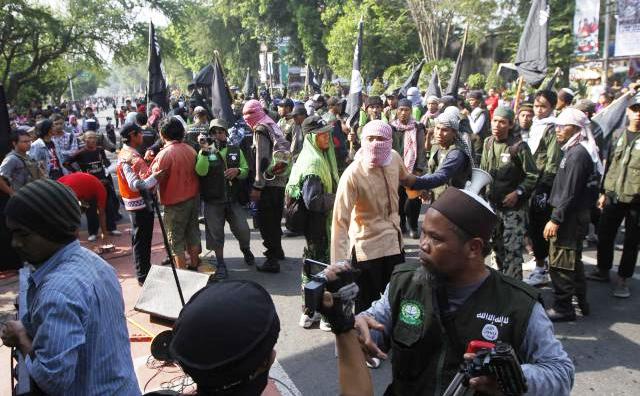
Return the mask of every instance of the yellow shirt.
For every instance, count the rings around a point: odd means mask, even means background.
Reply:
[[[399,180],[406,177],[408,173],[399,154],[392,150],[392,160],[388,166],[370,168],[364,165],[361,160],[357,158],[350,164],[341,177],[337,189],[332,221],[331,250],[331,262],[351,259],[351,252],[355,248],[356,259],[360,262],[400,254],[403,246],[402,237],[400,226],[398,194]]]

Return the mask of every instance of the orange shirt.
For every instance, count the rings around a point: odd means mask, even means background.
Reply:
[[[195,171],[195,166],[197,154],[195,150],[187,144],[176,141],[168,141],[153,161],[151,165],[152,171],[164,170],[159,184],[160,200],[161,204],[166,205],[174,205],[183,202],[196,196],[199,192],[199,182],[198,177]]]

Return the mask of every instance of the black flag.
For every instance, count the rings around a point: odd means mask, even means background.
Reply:
[[[249,68],[247,68],[247,74],[245,80],[245,81],[242,92],[247,100],[252,99],[257,99],[258,96],[257,91],[257,86],[255,83],[255,78],[252,76]]]
[[[556,82],[557,78],[561,73],[561,68],[557,67],[554,73],[545,83],[541,88],[543,90],[553,90],[553,88]]]
[[[426,91],[425,95],[425,99],[429,97],[430,96],[435,96],[439,98],[442,96],[439,78],[437,71],[437,68],[434,67],[429,85]]]
[[[358,35],[356,45],[354,51],[353,63],[349,94],[347,99],[346,112],[349,116],[347,121],[349,126],[353,129],[358,127],[357,123],[359,122],[359,114],[362,104],[362,88],[363,84],[360,72],[362,53],[363,31],[363,21],[361,17],[358,26]]]
[[[546,76],[547,70],[548,46],[548,30],[549,8],[546,0],[533,0],[520,40],[517,54],[514,62],[518,70],[519,75],[530,85],[534,87],[539,86]]]
[[[454,68],[447,87],[445,91],[445,95],[457,97],[458,93],[458,89],[464,56],[464,52],[468,36],[469,25],[467,23],[465,29],[461,46]]]
[[[211,92],[212,102],[211,111],[214,118],[224,119],[228,124],[230,126],[234,124],[235,120],[231,104],[232,102],[231,97],[218,56],[216,51],[213,62],[213,68]]]
[[[420,75],[423,67],[426,61],[423,58],[420,63],[414,68],[411,74],[404,83],[401,87],[399,91],[398,96],[402,97],[406,97],[408,89],[412,87],[417,87],[418,85]]]
[[[308,63],[306,67],[305,89],[310,91],[314,93],[315,94],[320,94],[321,92],[321,88],[310,65]]]
[[[148,101],[154,102],[166,112],[169,108],[166,82],[164,77],[162,68],[159,44],[155,31],[154,25],[150,21],[149,28],[149,48],[148,71],[148,86],[147,93]]]
[[[0,85],[0,163],[4,157],[7,153],[11,151],[10,143],[9,142],[10,138],[9,138],[11,129],[7,106],[7,102],[5,93],[3,85]]]
[[[592,118],[592,121],[596,122],[600,127],[602,131],[602,138],[606,141],[612,133],[622,125],[626,116],[626,110],[630,101],[633,97],[632,93],[628,92],[611,103],[609,106],[602,110]]]

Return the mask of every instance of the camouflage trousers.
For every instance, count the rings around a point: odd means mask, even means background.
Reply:
[[[524,242],[526,231],[526,211],[523,208],[514,210],[502,210],[498,209],[496,212],[498,219],[492,238],[492,246],[494,253],[495,263],[501,272],[516,279],[522,280],[522,273]]]

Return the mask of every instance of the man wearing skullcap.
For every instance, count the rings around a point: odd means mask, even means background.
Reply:
[[[589,122],[588,117],[581,111],[574,108],[565,108],[556,119],[556,130],[557,140],[564,154],[552,188],[549,201],[552,208],[551,218],[544,230],[544,237],[550,241],[549,256],[550,275],[555,296],[553,307],[546,311],[552,321],[568,321],[575,320],[576,316],[572,301],[573,295],[577,297],[578,303],[583,315],[589,315],[589,306],[586,300],[586,287],[583,264],[581,260],[583,241],[587,234],[590,221],[590,210],[598,198],[600,176],[605,172],[600,159],[597,146],[588,126]]]
[[[575,96],[575,92],[569,88],[563,88],[558,91],[557,97],[559,97],[555,106],[555,111],[556,115],[559,115],[561,111],[567,107],[571,106],[572,103]]]
[[[496,212],[498,220],[492,239],[492,246],[495,253],[496,264],[501,272],[522,281],[522,271],[524,244],[524,238],[526,231],[526,222],[527,200],[534,188],[537,178],[537,174],[534,162],[528,147],[522,140],[511,133],[514,121],[514,113],[510,108],[501,106],[496,109],[492,121],[492,135],[485,139],[483,152],[480,167],[491,175],[493,179],[487,188],[487,194],[488,200]]]
[[[528,140],[531,126],[533,121],[534,114],[532,105],[528,103],[523,103],[518,107],[517,118],[517,122],[513,129],[514,136],[519,136],[525,143]]]
[[[121,288],[115,271],[111,265],[78,243],[77,234],[80,223],[80,210],[77,197],[70,189],[59,182],[43,179],[28,184],[14,194],[6,205],[7,225],[13,234],[13,245],[23,259],[35,267],[29,278],[28,311],[21,320],[6,322],[0,336],[5,345],[17,347],[26,357],[25,368],[30,378],[45,395],[140,395],[132,361]]]
[[[404,262],[404,253],[398,206],[399,200],[398,191],[399,181],[406,179],[410,176],[400,155],[392,149],[392,127],[382,120],[372,120],[364,126],[362,134],[362,147],[341,177],[337,188],[333,214],[330,250],[332,263],[350,261],[353,266],[362,271],[356,281],[360,289],[355,307],[357,313],[365,309],[382,293],[396,264]]]
[[[459,117],[451,112],[444,112],[435,119],[435,132],[434,137],[435,145],[431,151],[427,167],[428,173],[417,178],[416,182],[410,187],[415,190],[431,190],[433,200],[437,199],[450,185],[460,188],[464,187],[471,175],[471,170],[473,163],[471,151],[459,134]]]
[[[201,106],[197,106],[193,111],[193,115],[194,123],[188,126],[185,135],[185,143],[189,144],[194,150],[198,151],[200,147],[198,143],[198,137],[202,134],[208,136],[209,128],[209,124],[208,113],[206,109]]]
[[[545,313],[539,291],[484,265],[485,258],[490,252],[489,239],[498,220],[488,203],[474,193],[451,187],[426,211],[420,244],[420,261],[397,265],[382,297],[373,303],[372,307],[355,317],[355,329],[348,327],[350,316],[345,311],[328,309],[330,298],[323,308],[336,335],[341,376],[341,390],[349,389],[351,381],[361,381],[367,374],[362,364],[352,363],[346,372],[342,361],[355,358],[343,352],[349,345],[353,351],[359,340],[370,357],[386,358],[384,351],[393,350],[392,381],[385,394],[390,395],[440,395],[455,376],[464,360],[474,356],[463,354],[470,340],[510,343],[519,358],[530,395],[569,395],[573,384],[574,366],[554,334],[552,325]],[[345,270],[334,264],[327,270],[329,282],[327,286],[340,307],[349,306],[350,300],[344,286],[335,292],[334,275]],[[475,391],[497,394],[497,382],[493,377],[477,377],[470,380],[470,387]]]
[[[267,386],[270,368],[275,360],[275,347],[280,331],[280,322],[274,305],[270,295],[263,287],[252,281],[231,281],[212,283],[197,292],[183,308],[173,328],[171,340],[168,346],[168,354],[196,383],[198,395],[205,396],[221,395],[228,396],[260,396]]]
[[[629,122],[626,129],[617,133],[612,137],[607,160],[607,167],[604,178],[601,194],[598,201],[598,206],[602,211],[598,231],[598,268],[589,274],[587,278],[595,281],[608,282],[610,278],[609,273],[613,266],[614,246],[617,231],[624,218],[626,228],[622,254],[617,272],[618,278],[612,294],[617,298],[627,298],[631,295],[629,286],[630,280],[634,273],[638,254],[638,245],[640,241],[640,232],[638,218],[640,218],[640,176],[637,171],[640,158],[640,93],[636,93],[629,103],[626,112]]]
[[[437,96],[431,95],[426,98],[425,105],[425,112],[420,120],[420,121],[427,129],[435,127],[434,121],[440,113],[439,112],[439,106],[440,102]]]
[[[396,117],[390,124],[393,130],[393,149],[400,154],[408,171],[415,175],[422,175],[426,170],[425,137],[425,130],[424,126],[416,121],[412,114],[412,102],[407,99],[401,99],[398,103]],[[405,188],[401,186],[398,193],[400,198],[399,205],[400,224],[403,234],[410,233],[411,238],[417,239],[419,235],[418,222],[418,218],[420,213],[421,203],[420,196],[408,197]]]
[[[532,272],[526,282],[533,286],[548,283],[548,276],[546,267],[549,245],[543,236],[543,230],[551,215],[551,209],[548,203],[548,199],[562,154],[556,139],[553,110],[557,102],[557,96],[554,91],[540,90],[534,96],[534,117],[527,142],[538,170],[538,179],[534,190],[532,194],[529,212],[529,220],[528,235],[531,240],[536,267]]]
[[[398,105],[399,99],[397,93],[397,89],[387,94],[385,94],[385,98],[386,106],[383,111],[382,118],[388,122],[392,122],[396,118],[396,114],[398,109]]]

